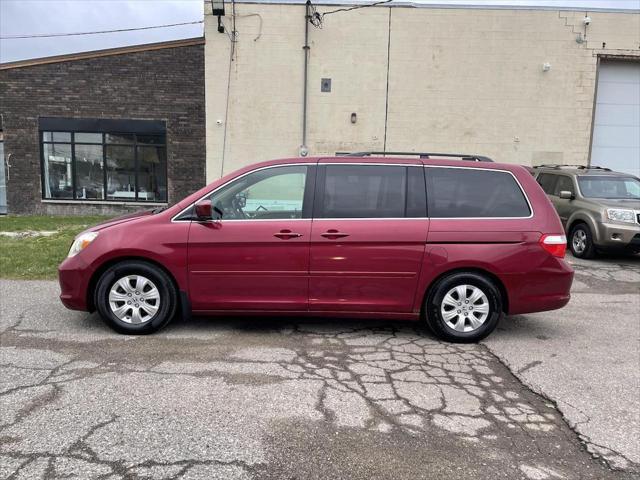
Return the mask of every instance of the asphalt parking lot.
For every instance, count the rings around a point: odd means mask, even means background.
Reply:
[[[58,303],[56,282],[0,281],[1,332],[0,359],[0,478],[201,479],[410,479],[429,478],[598,479],[638,478],[640,471],[640,321],[640,262],[636,259],[610,257],[593,262],[575,261],[576,279],[572,303],[561,311],[505,318],[493,335],[480,345],[455,345],[438,342],[418,324],[362,321],[198,318],[174,324],[152,337],[127,337],[110,332],[95,315],[67,311]]]

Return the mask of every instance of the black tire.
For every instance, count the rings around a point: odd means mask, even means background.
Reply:
[[[502,315],[502,297],[499,290],[492,280],[481,274],[474,272],[457,272],[446,276],[437,281],[430,289],[425,301],[424,310],[427,324],[434,334],[441,339],[457,343],[470,343],[479,341],[489,335],[496,327]],[[474,287],[483,293],[485,298],[481,300],[488,308],[487,315],[483,323],[471,331],[459,331],[451,327],[442,315],[443,301],[446,295],[456,287],[465,285]],[[462,325],[472,329],[470,319],[462,319]],[[472,292],[474,288],[470,288],[467,292]],[[475,315],[470,311],[468,315]]]
[[[178,304],[178,292],[171,278],[161,269],[154,265],[141,261],[131,261],[120,262],[108,268],[102,275],[97,283],[95,294],[95,306],[101,317],[111,328],[120,333],[132,335],[142,335],[156,332],[168,324],[175,316]],[[155,285],[159,294],[159,309],[146,321],[135,324],[124,321],[114,314],[110,306],[109,296],[111,290],[119,280],[132,275],[143,276]]]
[[[584,223],[579,223],[572,227],[569,238],[569,247],[573,256],[577,258],[588,259],[594,258],[596,254],[596,248],[593,242],[593,236],[589,227]],[[577,235],[583,241],[581,242],[578,240]]]

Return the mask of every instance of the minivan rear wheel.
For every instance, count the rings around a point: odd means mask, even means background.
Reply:
[[[502,314],[502,300],[500,292],[492,280],[481,274],[474,272],[457,272],[446,276],[437,281],[430,290],[425,301],[425,310],[427,324],[436,336],[444,340],[460,343],[476,342],[487,336],[495,329]]]
[[[102,275],[97,284],[95,294],[95,305],[102,319],[113,329],[123,334],[147,334],[152,333],[164,327],[175,316],[178,299],[177,291],[171,278],[161,269],[151,264],[140,261],[124,261],[108,268]]]
[[[572,228],[569,241],[569,246],[573,256],[580,258],[589,259],[594,257],[596,252],[592,234],[589,227],[583,223],[579,223]]]

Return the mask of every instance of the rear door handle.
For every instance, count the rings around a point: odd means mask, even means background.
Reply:
[[[286,229],[284,229],[279,232],[274,234],[275,237],[285,240],[295,238],[302,237],[303,235],[299,233],[291,232],[293,231]]]
[[[348,237],[349,235],[350,234],[346,233],[338,232],[340,231],[333,229],[328,230],[328,231],[321,234],[320,235],[325,238],[333,240],[341,238]]]

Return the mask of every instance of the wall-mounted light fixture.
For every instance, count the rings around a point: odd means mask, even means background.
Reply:
[[[542,68],[543,72],[547,72],[551,70],[551,64],[547,62],[545,62],[544,64],[543,62]]]
[[[354,112],[355,113],[351,113],[350,118],[351,123],[354,124],[357,122],[357,114]]]
[[[211,0],[212,11],[212,15],[217,16],[218,23],[218,27],[217,29],[219,33],[224,33],[224,27],[221,21],[221,17],[225,15],[224,0]]]

